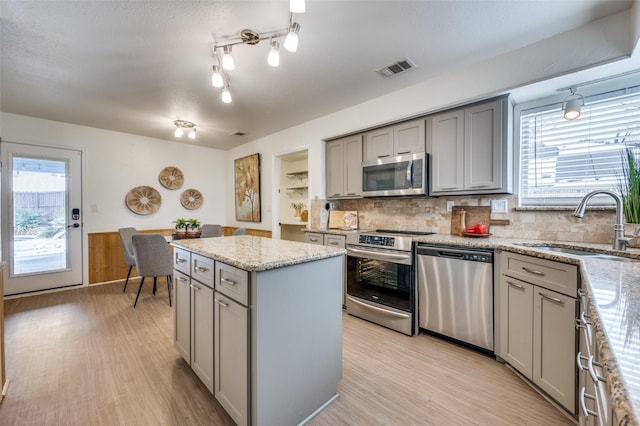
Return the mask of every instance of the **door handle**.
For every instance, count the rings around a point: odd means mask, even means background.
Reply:
[[[68,225],[67,228],[79,228],[80,226],[80,224],[76,223],[71,224],[73,225]]]

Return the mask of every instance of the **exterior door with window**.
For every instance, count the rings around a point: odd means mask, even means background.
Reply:
[[[2,142],[2,239],[3,259],[7,262],[5,281],[5,295],[13,295],[78,285],[82,285],[82,251],[81,188],[81,170],[82,152],[74,150]]]

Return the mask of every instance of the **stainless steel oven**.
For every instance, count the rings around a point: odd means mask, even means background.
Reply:
[[[398,231],[379,230],[374,232],[351,234],[347,236],[347,284],[346,309],[349,314],[368,320],[408,335],[414,335],[418,332],[417,315],[417,298],[411,236],[417,233],[403,234]]]

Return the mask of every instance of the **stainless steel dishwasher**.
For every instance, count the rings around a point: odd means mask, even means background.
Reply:
[[[493,250],[420,244],[416,246],[419,324],[420,328],[472,346],[485,352],[494,352],[493,272]]]

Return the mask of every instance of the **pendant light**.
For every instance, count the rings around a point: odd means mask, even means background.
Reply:
[[[174,134],[175,137],[181,138],[184,134],[185,129],[188,129],[189,131],[188,137],[191,139],[195,139],[196,129],[196,125],[192,122],[184,120],[176,120],[173,122],[176,127]]]
[[[232,47],[229,45],[225,46],[224,45],[223,52],[222,65],[224,70],[234,70],[235,68],[234,60],[231,54]]]
[[[298,33],[300,30],[300,24],[293,22],[290,27],[289,31],[285,39],[284,44],[285,49],[291,52],[296,52],[298,44]]]
[[[293,13],[305,13],[306,8],[305,5],[305,0],[290,0],[290,12]]]
[[[271,48],[268,55],[267,62],[270,66],[274,67],[278,67],[279,65],[279,58],[280,60],[279,51],[279,42],[276,40],[272,39],[270,45],[271,43]]]
[[[219,65],[214,65],[213,67],[212,82],[213,87],[220,88],[222,88],[224,85],[223,77]]]
[[[232,101],[231,93],[230,92],[229,87],[230,86],[226,85],[223,90],[221,96],[222,102],[225,103],[231,103]]]

